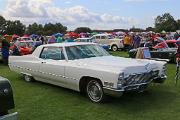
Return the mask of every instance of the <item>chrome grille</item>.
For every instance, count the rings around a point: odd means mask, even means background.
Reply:
[[[129,75],[126,79],[125,77],[126,85],[140,84],[143,83],[147,83],[152,82],[150,81],[154,79],[153,78],[157,77],[159,73],[158,69],[157,71],[153,71],[146,73],[137,74]]]

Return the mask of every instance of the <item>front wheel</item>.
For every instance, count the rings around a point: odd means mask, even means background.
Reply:
[[[112,45],[111,49],[113,50],[111,51],[117,51],[118,50],[118,46],[116,45]]]
[[[99,103],[103,102],[105,100],[105,96],[103,91],[102,86],[98,81],[94,80],[90,80],[87,85],[86,88],[86,92],[88,97],[92,102]]]

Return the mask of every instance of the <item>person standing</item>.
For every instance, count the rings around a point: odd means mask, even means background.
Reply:
[[[44,35],[43,37],[41,34],[40,39],[42,43],[42,44],[46,44],[45,43]]]
[[[138,48],[140,45],[141,39],[139,35],[137,34],[136,34],[133,41],[134,43],[133,42],[134,46],[133,44],[134,48]]]
[[[180,36],[180,35],[177,31],[174,35],[174,39],[177,40]]]
[[[2,42],[2,56],[3,62],[6,66],[8,63],[9,53],[9,49],[10,45],[8,41],[5,39],[3,39]]]
[[[131,39],[129,35],[127,33],[124,38],[124,47],[125,51],[129,50],[130,48],[131,43]]]
[[[58,37],[56,41],[56,43],[62,43],[62,37]]]

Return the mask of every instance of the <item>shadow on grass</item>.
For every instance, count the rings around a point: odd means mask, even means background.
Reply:
[[[10,75],[5,75],[8,73],[3,73],[4,76],[10,79],[13,84],[13,86],[15,90],[15,96],[17,105],[21,105],[22,100],[23,104],[28,106],[28,104],[32,103],[36,103],[39,107],[43,109],[46,104],[49,103],[49,106],[46,107],[50,109],[51,111],[51,106],[57,106],[61,107],[64,106],[64,111],[68,111],[73,108],[74,110],[79,109],[79,115],[82,110],[84,110],[84,113],[93,110],[95,111],[100,110],[96,113],[99,113],[104,112],[108,114],[108,111],[112,111],[109,113],[114,113],[123,112],[131,114],[138,113],[140,114],[144,112],[155,111],[157,112],[160,108],[162,110],[171,108],[173,111],[172,106],[176,108],[176,104],[179,99],[179,95],[176,90],[172,86],[168,86],[164,84],[157,86],[151,86],[145,92],[141,93],[132,92],[126,93],[122,96],[119,98],[108,97],[109,102],[102,104],[95,104],[93,103],[84,96],[78,92],[68,89],[53,85],[37,81],[28,83],[24,81],[22,77],[13,72],[10,72]],[[8,70],[6,67],[2,66],[3,70],[3,71],[7,72]],[[171,66],[172,70],[175,66]],[[21,109],[24,107],[20,107]],[[69,108],[66,107],[68,106]]]
[[[86,96],[81,94],[78,92],[68,89],[53,85],[37,81],[33,82],[32,81],[33,86],[44,87],[42,88],[50,90],[53,93],[57,93],[57,95],[65,94],[66,95],[64,99],[67,99],[63,102],[70,101],[72,101],[69,99],[75,99],[79,101],[80,101],[79,104],[83,103],[94,106],[98,107],[99,106],[103,107],[106,109],[110,108],[113,109],[119,110],[123,109],[123,111],[130,112],[143,112],[147,110],[147,111],[154,110],[166,107],[175,101],[177,96],[176,92],[167,90],[163,88],[161,88],[162,85],[155,87],[152,86],[145,91],[141,93],[134,92],[130,92],[126,93],[122,96],[120,98],[108,97],[108,102],[101,104],[96,104],[91,102]]]

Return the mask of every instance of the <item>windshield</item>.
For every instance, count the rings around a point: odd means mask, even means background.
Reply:
[[[33,44],[35,43],[31,42],[27,42],[28,47],[33,47]]]
[[[113,39],[114,38],[113,35],[108,35],[108,39]]]
[[[21,47],[27,47],[27,44],[24,42],[19,42],[18,46]]]
[[[161,38],[163,37],[159,37],[156,39],[160,42],[163,42],[163,48],[169,48],[165,40],[166,39]]]
[[[27,40],[31,40],[31,38],[22,38],[22,40],[29,41]]]
[[[109,56],[110,54],[108,52],[98,45],[76,45],[78,46],[73,46],[65,47],[67,55],[69,60],[79,59],[88,58],[94,57],[105,56]]]

